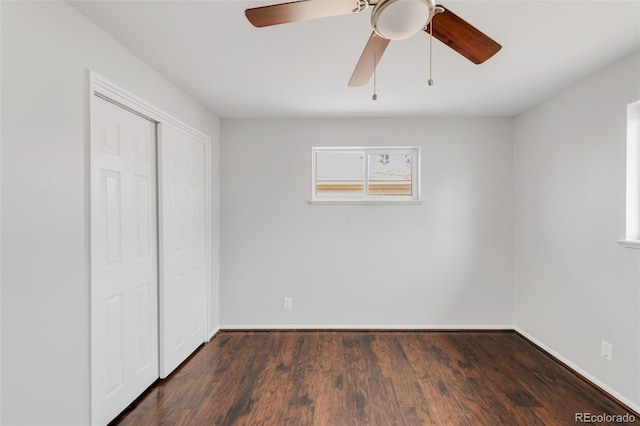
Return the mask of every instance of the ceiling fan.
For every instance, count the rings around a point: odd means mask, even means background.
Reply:
[[[412,36],[421,31],[425,31],[474,63],[481,64],[497,53],[502,48],[499,44],[473,26],[442,6],[435,4],[435,0],[303,0],[247,9],[244,14],[255,27],[262,27],[286,23],[362,12],[372,6],[371,21],[373,30],[348,84],[352,87],[367,85],[380,59],[391,40],[402,40]]]

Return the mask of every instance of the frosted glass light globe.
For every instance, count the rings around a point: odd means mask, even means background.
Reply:
[[[376,33],[381,37],[392,40],[402,40],[410,37],[416,34],[420,31],[427,25],[434,13],[435,7],[435,0],[380,0],[374,7],[371,17],[372,25]]]

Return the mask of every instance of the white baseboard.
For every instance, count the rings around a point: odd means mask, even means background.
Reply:
[[[579,375],[603,390],[611,396],[638,413],[640,413],[640,405],[630,400],[613,389],[586,371],[575,364],[570,360],[561,355],[557,352],[517,326],[514,327],[515,331],[542,349]]]
[[[507,325],[495,325],[497,324],[481,325],[476,324],[470,325],[441,325],[419,324],[316,324],[233,324],[231,325],[220,325],[219,329],[223,331],[226,330],[291,330],[295,329],[306,330],[400,330],[514,330],[515,326],[511,324]]]
[[[220,331],[220,327],[216,327],[213,331],[210,331],[210,333],[208,337],[207,341],[209,341]]]

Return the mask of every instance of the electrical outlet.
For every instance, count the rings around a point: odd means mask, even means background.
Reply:
[[[285,310],[289,310],[293,309],[292,297],[284,297],[283,300],[283,306]]]
[[[601,340],[601,356],[605,359],[611,362],[613,361],[613,345],[605,340]]]

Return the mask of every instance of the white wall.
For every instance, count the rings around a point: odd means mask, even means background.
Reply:
[[[630,403],[640,404],[640,251],[624,248],[615,242],[625,235],[625,187],[626,105],[640,98],[640,56],[636,54],[609,67],[517,117],[515,121],[515,319],[520,329],[593,379]],[[601,338],[614,345],[614,361],[610,363],[599,356]]]
[[[177,118],[211,136],[216,167],[218,156],[218,120],[104,33],[65,2],[3,2],[2,7],[2,230],[2,424],[85,425],[89,423],[89,405],[89,312],[87,146],[87,69],[93,70]],[[214,213],[218,206],[217,175],[214,168],[213,189]],[[213,305],[217,303],[217,262],[214,262]],[[214,219],[214,260],[217,255],[217,215]],[[214,313],[211,329],[217,328],[217,317]]]
[[[221,290],[221,323],[223,327],[320,326],[399,326],[512,327],[512,120],[508,118],[481,119],[371,119],[221,120]],[[422,147],[422,205],[308,205],[311,194],[311,146],[358,146],[362,145],[416,145]],[[283,310],[282,296],[293,296],[294,310]]]

